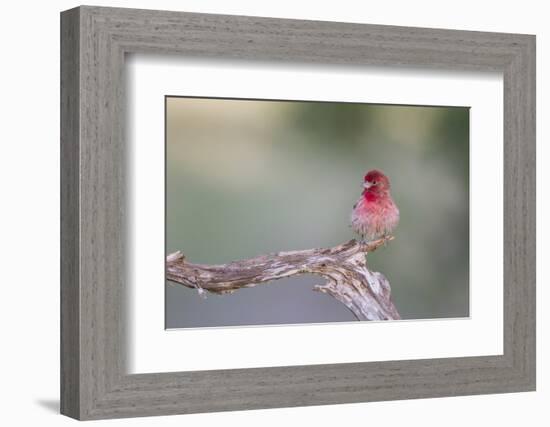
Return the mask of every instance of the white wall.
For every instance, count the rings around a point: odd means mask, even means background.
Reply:
[[[2,146],[0,161],[1,208],[0,235],[1,285],[8,293],[1,300],[0,312],[3,338],[0,356],[4,370],[0,378],[1,407],[0,418],[3,425],[67,425],[72,421],[57,414],[58,397],[59,299],[59,147],[59,11],[76,6],[77,2],[60,0],[47,2],[5,2],[2,6],[2,63],[0,67],[0,139]],[[550,29],[542,1],[505,2],[464,0],[453,2],[414,0],[373,2],[345,0],[332,2],[310,1],[199,0],[187,1],[112,1],[95,1],[99,5],[341,21],[493,31],[537,33],[538,77],[538,219],[548,216],[548,187],[544,184],[550,177],[549,168],[543,171],[541,166],[549,161],[549,148],[541,143],[549,138],[549,125],[542,120],[550,114],[547,77],[550,73]],[[500,426],[531,425],[549,425],[550,375],[547,361],[550,338],[546,324],[550,317],[549,310],[541,310],[550,303],[550,293],[544,286],[549,277],[542,265],[548,256],[548,226],[539,220],[538,319],[538,392],[511,394],[255,411],[110,421],[110,425],[171,425],[206,426],[228,425],[251,426],[307,423],[325,427],[337,424],[432,426],[463,426],[467,423],[489,423]]]

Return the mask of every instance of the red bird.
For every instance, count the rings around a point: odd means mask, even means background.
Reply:
[[[399,221],[399,211],[390,194],[390,185],[389,180],[381,171],[375,170],[371,170],[365,175],[363,185],[364,189],[361,196],[353,207],[351,218],[351,225],[354,231],[361,235],[363,241],[369,242],[389,236],[396,227]]]

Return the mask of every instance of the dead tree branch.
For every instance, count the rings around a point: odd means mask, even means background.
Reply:
[[[400,319],[399,314],[391,299],[391,289],[388,280],[380,273],[371,271],[367,268],[366,255],[394,238],[389,237],[364,244],[353,240],[331,248],[280,252],[218,265],[193,264],[187,261],[180,251],[167,256],[167,279],[197,290],[201,293],[205,291],[217,294],[231,293],[242,288],[252,287],[275,280],[301,274],[315,274],[323,277],[327,283],[313,287],[315,290],[328,294],[344,304],[355,316],[358,320],[391,320]]]

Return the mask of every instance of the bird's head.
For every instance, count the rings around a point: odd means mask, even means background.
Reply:
[[[370,170],[364,177],[363,187],[365,188],[364,192],[377,193],[387,193],[390,189],[390,185],[389,180],[381,171],[377,170]]]

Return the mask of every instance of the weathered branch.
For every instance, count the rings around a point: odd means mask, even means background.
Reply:
[[[366,255],[394,238],[389,237],[368,243],[362,243],[352,240],[331,248],[281,252],[228,263],[220,265],[206,265],[187,262],[184,256],[180,251],[167,256],[167,279],[197,290],[201,293],[205,291],[218,294],[231,293],[239,289],[250,287],[275,280],[300,274],[315,274],[327,279],[325,284],[315,286],[314,289],[332,296],[344,304],[360,320],[381,320],[400,319],[399,314],[391,299],[391,290],[389,282],[381,273],[369,271],[366,264]]]
[[[331,248],[321,249],[309,249],[298,251],[281,252],[218,265],[193,264],[187,261],[181,252],[175,252],[166,258],[167,279],[197,290],[201,293],[206,291],[218,294],[232,293],[238,289],[251,287],[275,280],[300,274],[316,274],[326,278],[326,284],[315,286],[314,290],[328,294],[344,304],[355,316],[358,320],[382,320],[399,319],[400,317],[391,299],[391,289],[388,280],[380,273],[370,271],[367,267],[366,254],[373,251],[394,237],[390,237],[365,244],[353,240]]]

